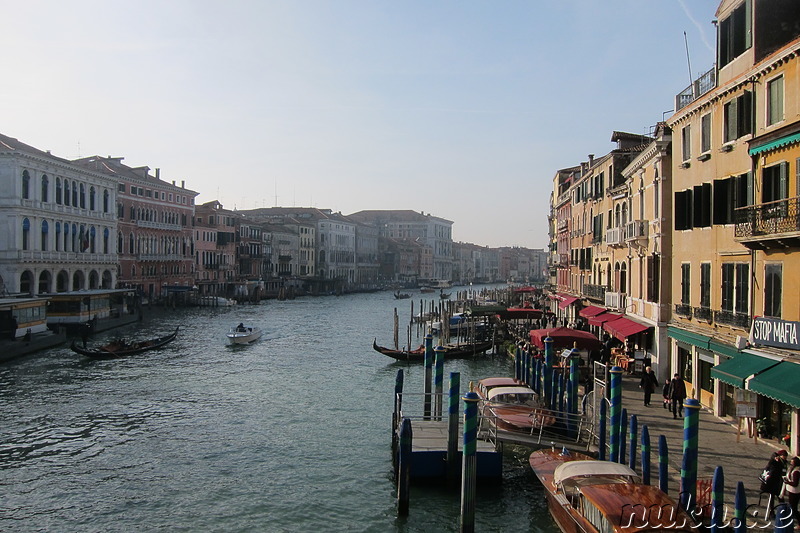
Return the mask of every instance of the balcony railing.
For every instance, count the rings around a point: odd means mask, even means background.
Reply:
[[[604,296],[606,297],[604,302],[606,307],[617,309],[624,309],[626,305],[626,293],[616,292],[606,292]]]
[[[735,231],[735,238],[746,240],[756,237],[762,238],[800,232],[800,196],[751,206],[738,208],[734,211]]]
[[[682,304],[675,304],[675,315],[687,318],[691,318],[693,309],[690,305]]]
[[[700,307],[695,307],[693,310],[693,315],[696,319],[701,320],[705,320],[709,322],[713,319],[713,313],[710,307]]]
[[[715,67],[703,74],[688,87],[682,91],[676,96],[675,103],[675,111],[678,111],[714,88],[717,84]]]
[[[751,322],[750,315],[728,311],[714,311],[714,321],[719,324],[723,324],[747,330],[749,330]]]
[[[604,302],[605,302],[605,297],[608,287],[604,285],[583,284],[583,293],[586,297]]]
[[[636,240],[640,239],[645,240],[648,238],[649,222],[648,220],[635,220],[627,223],[625,227],[625,235],[624,237],[626,241]]]
[[[611,246],[618,245],[622,245],[624,242],[624,228],[620,226],[621,227],[616,227],[607,229],[606,234],[606,244]]]

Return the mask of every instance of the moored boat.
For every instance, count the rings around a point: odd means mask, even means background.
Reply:
[[[76,341],[73,341],[70,347],[74,352],[96,359],[105,359],[121,357],[137,354],[156,349],[161,348],[175,339],[180,327],[176,327],[175,331],[167,335],[142,341],[128,341],[124,339],[116,339],[102,346],[91,348],[82,347],[77,345]]]
[[[694,531],[696,526],[690,515],[658,487],[644,484],[634,470],[624,465],[608,461],[598,461],[582,453],[550,450],[537,450],[530,455],[529,464],[545,489],[549,510],[560,529],[565,533],[630,533],[646,531],[668,531],[687,532]]]
[[[399,291],[398,291],[394,293],[394,297],[397,299],[408,299],[412,296],[408,293],[402,293]]]
[[[231,328],[227,334],[228,339],[230,344],[248,344],[257,340],[261,337],[262,333],[260,328],[252,326],[245,326],[243,322]]]
[[[451,344],[442,346],[445,350],[445,358],[450,359],[467,358],[482,354],[492,347],[492,341],[486,341],[482,342]],[[398,360],[413,362],[420,362],[424,361],[425,353],[424,345],[412,351],[404,350],[397,350],[377,345],[376,338],[373,343],[373,349],[378,352]]]
[[[488,420],[493,420],[499,430],[530,434],[535,430],[555,425],[556,420],[552,413],[542,405],[536,392],[522,382],[514,378],[492,377],[478,381],[477,393],[481,401],[480,406],[482,414]]]

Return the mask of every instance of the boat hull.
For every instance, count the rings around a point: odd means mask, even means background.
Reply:
[[[228,342],[231,344],[249,344],[259,339],[262,335],[261,329],[256,328],[249,328],[249,330],[245,332],[230,332],[227,334]]]

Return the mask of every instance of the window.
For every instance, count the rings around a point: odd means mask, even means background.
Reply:
[[[62,191],[61,178],[56,178],[55,200],[56,204],[61,205],[62,203]]]
[[[682,160],[685,162],[691,160],[691,128],[689,124],[682,129]]]
[[[769,263],[765,265],[765,280],[764,284],[765,288],[764,299],[764,315],[768,317],[781,318],[782,290],[782,263]]]
[[[30,230],[30,222],[28,218],[24,218],[22,222],[22,250],[29,250]]]
[[[41,224],[41,250],[46,252],[47,248],[47,239],[49,228],[48,222],[44,219]]]
[[[734,312],[738,314],[749,314],[749,264],[745,263],[724,263],[722,266],[722,295],[721,310],[729,312]]]
[[[701,153],[705,153],[711,150],[711,113],[704,115],[701,119]]]
[[[751,0],[746,0],[732,12],[728,17],[720,21],[719,28],[719,62],[720,68],[722,68],[751,47],[752,43],[752,18]]]
[[[765,203],[776,201],[788,198],[788,163],[784,162],[779,164],[764,168],[762,172],[763,179],[762,190],[762,202]]]
[[[652,302],[659,302],[660,269],[660,255],[654,254],[647,257],[647,299]]]
[[[745,91],[743,94],[733,99],[724,105],[724,143],[733,141],[745,135],[752,133],[752,91]]]
[[[693,188],[692,213],[692,227],[711,227],[711,221],[712,187],[710,183],[704,183]]]
[[[64,182],[64,205],[69,206],[71,205],[71,194],[70,183],[69,181],[65,179]]]
[[[48,202],[49,194],[49,180],[47,175],[43,173],[41,180],[41,202]]]
[[[30,175],[26,169],[22,174],[22,199],[30,199]]]
[[[773,125],[783,120],[784,116],[784,89],[783,76],[780,76],[772,80],[767,83],[767,126]]]
[[[103,194],[103,212],[105,213],[109,213],[109,204],[110,196],[108,190],[105,190]]]
[[[86,207],[86,194],[85,185],[81,182],[79,191],[80,207],[83,209],[87,208]]]
[[[721,308],[724,311],[732,312],[734,304],[733,302],[734,290],[734,272],[735,264],[731,263],[724,263],[722,266],[721,287],[722,291]]]
[[[125,184],[121,183],[119,184],[118,185],[118,192],[123,193],[125,193],[126,188]]]
[[[700,282],[700,308],[710,308],[711,270],[711,263],[701,263]]]
[[[675,194],[675,221],[674,219],[675,230],[683,230],[692,229],[692,197],[693,191],[689,190],[677,192]]]
[[[681,305],[690,305],[690,264],[685,263],[681,265]]]

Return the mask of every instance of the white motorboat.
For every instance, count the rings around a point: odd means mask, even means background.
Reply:
[[[241,323],[239,325],[231,328],[227,335],[230,344],[248,344],[255,341],[261,337],[262,333],[260,328],[251,326],[247,326]]]

